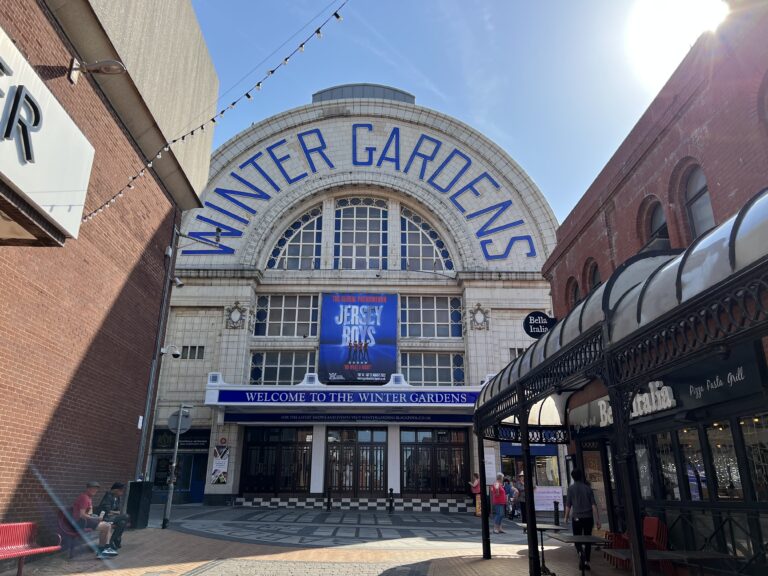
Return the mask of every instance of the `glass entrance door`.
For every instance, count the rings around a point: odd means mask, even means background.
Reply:
[[[325,484],[333,494],[339,494],[351,497],[380,496],[386,494],[386,429],[337,428],[328,430],[327,443],[327,453],[328,471]]]
[[[601,451],[599,450],[583,450],[582,455],[585,478],[590,485],[593,491],[601,523],[608,529],[610,529],[609,522],[609,508],[608,497],[606,489],[606,481],[608,478],[608,471],[604,469]]]

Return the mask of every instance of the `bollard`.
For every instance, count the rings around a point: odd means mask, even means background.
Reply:
[[[389,496],[388,511],[391,515],[394,511],[394,492],[392,488],[390,488],[389,491]]]
[[[327,511],[331,511],[332,505],[332,501],[330,489],[327,493],[327,497],[326,506]]]
[[[559,501],[556,500],[553,502],[554,506],[554,524],[558,526],[560,525],[560,524]]]

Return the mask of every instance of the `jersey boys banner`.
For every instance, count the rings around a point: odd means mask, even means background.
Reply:
[[[397,350],[397,294],[358,294],[330,293],[323,295],[319,355],[319,380],[326,383],[386,383],[396,370]]]

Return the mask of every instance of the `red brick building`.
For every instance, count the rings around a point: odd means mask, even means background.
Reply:
[[[768,6],[763,2],[732,2],[733,11],[715,33],[703,34],[602,171],[557,231],[557,246],[545,264],[542,271],[551,283],[555,316],[561,318],[596,285],[629,258],[642,250],[686,247],[702,233],[732,216],[746,201],[768,185],[768,40]]]
[[[142,432],[138,419],[146,415],[151,367],[156,360],[164,290],[172,267],[174,229],[182,210],[201,205],[196,194],[207,178],[211,131],[179,150],[171,148],[131,188],[88,221],[82,218],[110,200],[165,144],[188,127],[190,110],[208,116],[219,85],[190,4],[186,2],[169,3],[165,8],[146,2],[119,3],[82,0],[53,1],[4,0],[0,5],[0,121],[10,136],[0,141],[0,437],[0,521],[34,520],[50,526],[56,500],[68,506],[89,479],[99,480],[103,486],[134,478]],[[118,59],[128,71],[118,76],[90,73],[70,74],[73,58],[82,63]],[[84,184],[79,191],[64,183],[75,172]],[[18,100],[23,108],[18,125],[10,119]],[[176,54],[162,52],[160,43],[179,46]],[[40,201],[40,188],[56,198]],[[22,144],[26,121],[28,142]],[[74,153],[68,138],[76,142]]]

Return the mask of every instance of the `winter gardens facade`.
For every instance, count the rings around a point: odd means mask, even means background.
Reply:
[[[181,440],[183,453],[179,473],[183,499],[219,503],[236,497],[245,502],[321,507],[324,494],[348,507],[382,507],[390,492],[401,509],[466,510],[468,481],[478,465],[471,425],[474,404],[485,378],[505,365],[532,341],[523,331],[522,320],[533,309],[552,314],[548,286],[539,271],[554,247],[555,219],[545,199],[518,165],[486,137],[450,117],[415,105],[413,96],[387,86],[349,85],[318,92],[311,104],[259,122],[223,145],[214,155],[203,208],[185,214],[176,273],[186,285],[173,290],[165,348],[175,345],[181,357],[165,356],[160,376],[157,416],[149,473],[161,493],[168,473],[170,437],[164,422],[183,403],[192,405],[193,428]],[[561,482],[556,450],[541,459],[541,484]],[[501,469],[502,456],[497,445],[487,447],[495,469]]]

